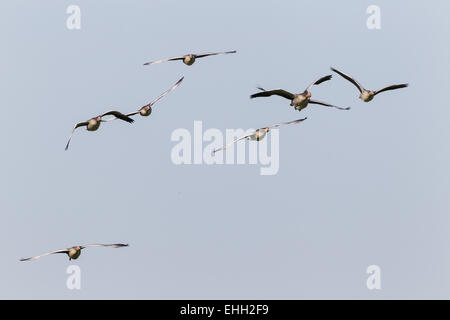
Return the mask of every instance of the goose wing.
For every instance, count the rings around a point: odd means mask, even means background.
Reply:
[[[223,54],[229,54],[236,53],[236,52],[234,49],[233,51],[217,52],[213,52],[201,54],[197,54],[193,55],[197,58],[200,58],[208,56]]]
[[[406,84],[400,84],[388,86],[379,90],[375,91],[375,94],[373,95],[377,95],[377,94],[385,91],[394,90],[396,89],[408,87],[408,86],[407,82]]]
[[[68,150],[69,145],[73,135],[74,131],[79,127],[83,126],[87,126],[88,124],[87,120],[86,122],[82,122],[75,125],[74,128],[73,128],[67,143],[65,149],[66,150]]]
[[[185,56],[179,56],[181,57],[166,58],[154,61],[149,61],[151,62],[144,63],[144,65],[151,65],[160,63],[168,61],[183,60]]]
[[[120,119],[129,123],[133,123],[134,121],[134,119],[133,119],[128,116],[117,111],[111,110],[101,115],[101,117],[107,116],[108,115],[112,115],[119,119]],[[103,122],[107,122],[113,120],[111,119],[107,120],[102,120]]]
[[[69,252],[68,249],[63,249],[61,250],[57,250],[40,255],[28,258],[20,259],[20,261],[32,261],[40,258],[46,256],[53,254],[60,253],[65,253],[67,254]]]
[[[109,247],[118,248],[130,246],[127,244],[117,243],[115,244],[89,244],[81,246],[79,246],[83,249],[89,247]]]
[[[176,89],[181,83],[184,79],[184,77],[183,77],[177,81],[172,87],[160,95],[149,104],[145,106],[151,105],[149,106],[151,106],[157,102],[159,100],[169,93]]]
[[[291,121],[278,123],[270,126],[266,128],[273,128],[278,127],[282,125],[284,125],[295,124],[303,121],[307,119],[307,117],[304,118]]]
[[[229,147],[235,143],[241,140],[248,138],[251,135],[245,135],[243,136],[242,136],[236,139],[230,143],[218,149],[215,149],[213,152],[213,154],[219,151],[227,149]]]
[[[358,82],[352,77],[351,76],[344,73],[338,70],[331,67],[331,70],[337,73],[344,78],[349,81],[357,87],[357,88],[360,92],[361,93],[365,90],[362,85]]]
[[[125,117],[129,117],[137,114],[140,113],[140,110],[136,110],[138,111],[128,113],[123,115],[127,116]],[[108,122],[118,119],[118,118],[114,116],[115,117],[107,118],[109,119],[105,119],[103,120],[102,118],[102,122]],[[124,120],[127,121],[128,123],[128,120]]]
[[[323,106],[335,108],[341,110],[350,110],[350,107],[345,107],[347,108],[340,107],[323,102],[315,100],[309,100],[310,105],[311,104],[314,104],[323,105]]]
[[[250,98],[262,97],[266,97],[274,95],[277,95],[285,98],[291,100],[295,98],[295,96],[294,94],[282,89],[267,90],[261,89],[263,88],[257,88],[263,91],[251,95]]]
[[[317,85],[322,83],[323,82],[330,80],[332,77],[332,75],[329,75],[322,77],[316,80],[309,85],[305,90],[305,91],[309,91],[313,85]]]

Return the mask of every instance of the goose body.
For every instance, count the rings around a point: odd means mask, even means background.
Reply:
[[[97,117],[99,118],[93,118],[89,120],[87,126],[86,126],[88,131],[95,131],[100,127],[101,121],[101,117]]]
[[[69,260],[76,259],[80,256],[81,252],[81,247],[79,246],[75,247],[73,247],[68,249],[68,253],[67,253],[69,257]]]
[[[373,100],[374,96],[375,96],[375,92],[373,91],[363,90],[360,94],[359,98],[363,101],[365,102],[369,102],[369,101]]]
[[[263,139],[266,135],[266,134],[269,130],[269,128],[263,128],[261,129],[257,129],[253,134],[249,135],[247,139],[250,140],[255,141],[259,141]]]
[[[183,63],[189,66],[190,66],[194,63],[196,59],[195,55],[191,54],[184,56],[183,61]]]
[[[308,93],[296,94],[294,98],[294,99],[291,100],[291,106],[294,106],[295,110],[301,111],[302,109],[306,108],[310,100],[311,95],[310,92],[306,92]]]
[[[144,107],[139,110],[139,114],[142,116],[150,116],[151,112],[152,114],[152,110],[151,106],[148,106]]]

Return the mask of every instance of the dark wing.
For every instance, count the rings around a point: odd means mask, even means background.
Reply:
[[[227,149],[228,147],[241,140],[244,139],[248,138],[251,135],[246,135],[242,136],[236,139],[227,145],[224,146],[218,149],[215,149],[213,152],[213,154],[219,151]]]
[[[169,93],[174,90],[180,85],[184,78],[183,76],[182,78],[177,81],[172,87],[163,93],[155,99],[149,104],[151,106],[157,102],[159,100]],[[146,106],[148,106],[147,104]]]
[[[408,87],[408,84],[397,84],[399,85],[394,85],[388,86],[379,90],[375,91],[375,94],[373,95],[377,95],[377,94],[385,91],[394,90],[396,89]]]
[[[113,111],[109,111],[101,115],[101,117],[107,116],[108,115],[112,115],[119,119],[120,119],[129,123],[133,123],[134,121],[133,119],[126,115],[121,113],[121,112],[116,111],[112,110]],[[108,121],[103,121],[106,122]]]
[[[365,90],[361,84],[357,82],[354,78],[349,75],[346,74],[331,67],[331,70],[337,73],[342,76],[342,77],[346,79],[356,86],[357,88],[360,92],[361,93]]]
[[[270,126],[266,128],[273,128],[278,127],[282,125],[286,125],[298,123],[303,121],[307,119],[307,117],[304,118],[295,120],[287,122],[278,123]]]
[[[181,60],[185,59],[184,58],[184,56],[180,56],[182,57],[167,58],[158,60],[145,63],[143,64],[146,65],[151,65],[160,63],[168,61]]]
[[[88,122],[81,122],[83,123],[79,123],[75,125],[71,133],[68,141],[66,145],[65,150],[68,150],[69,145],[74,132],[77,128],[83,126],[87,126],[88,124]]]
[[[332,77],[332,75],[329,75],[322,77],[316,80],[309,85],[305,90],[305,91],[309,91],[313,85],[317,85],[322,83],[323,82],[330,80]]]
[[[46,253],[38,256],[30,257],[31,258],[20,259],[20,261],[32,261],[40,258],[46,256],[57,253],[65,253],[67,254],[69,252],[68,249],[61,249],[63,250],[58,250]]]
[[[214,52],[202,54],[195,54],[193,55],[197,58],[200,58],[213,55],[226,54],[236,53],[236,51],[227,51],[225,52]]]
[[[130,246],[127,244],[116,243],[118,244],[89,244],[81,246],[80,246],[82,249],[88,247],[109,247],[118,248]]]
[[[291,100],[295,98],[295,95],[289,92],[282,89],[276,89],[267,91],[265,90],[261,88],[258,89],[263,90],[265,91],[262,91],[251,95],[250,98],[262,97],[266,97],[274,95],[277,95],[285,98]]]
[[[330,104],[315,100],[309,100],[309,103],[313,104],[317,104],[322,105],[327,107],[331,107],[341,110],[350,110],[350,107],[346,107],[346,108],[335,106]]]

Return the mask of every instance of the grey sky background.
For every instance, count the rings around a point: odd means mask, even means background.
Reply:
[[[2,156],[0,191],[0,240],[3,245],[0,267],[0,298],[117,299],[170,299],[435,298],[450,298],[449,201],[450,112],[448,102],[449,1],[345,1],[223,1],[15,1],[1,1],[0,101],[3,115],[0,137]],[[258,165],[174,165],[170,158],[172,130],[179,128],[193,129],[193,120],[203,120],[203,128],[254,128],[309,116],[301,125],[280,128],[280,170],[276,176],[260,176]],[[312,90],[313,98],[353,109],[344,111],[311,105],[300,113],[293,110],[288,101],[278,97],[249,100],[257,85],[300,92],[314,79],[330,73],[330,65],[352,75],[367,88],[376,89],[395,83],[410,82],[410,87],[381,94],[368,104],[359,101],[357,88],[338,76]],[[147,103],[185,75],[182,85],[158,103],[150,118],[137,117],[133,125],[118,121],[104,124],[97,132],[76,131],[69,152],[63,150],[73,125],[111,109],[130,112]],[[18,259],[53,250],[93,242],[126,242],[129,249],[89,248],[73,263],[81,267],[81,291],[66,289],[66,268],[71,264],[66,256],[54,255],[26,264]],[[175,61],[144,68],[143,62],[177,55],[236,49],[238,54],[203,58],[190,67]],[[366,289],[366,267],[372,264],[381,266],[382,290]],[[81,30],[66,29],[66,9],[71,3],[81,6]],[[381,30],[368,30],[366,8],[373,3],[381,7]]]

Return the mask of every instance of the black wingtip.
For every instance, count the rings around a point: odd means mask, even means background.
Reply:
[[[314,85],[318,85],[322,83],[331,79],[332,77],[332,75],[327,75],[317,80],[314,84]]]

